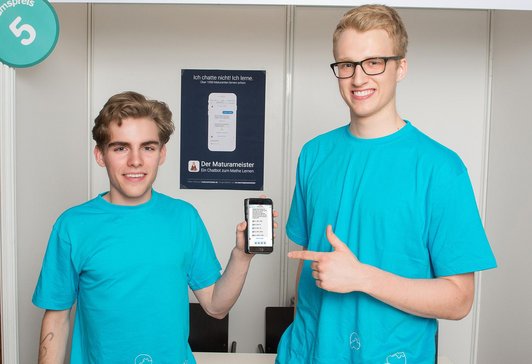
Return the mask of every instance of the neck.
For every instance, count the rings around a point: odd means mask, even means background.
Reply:
[[[349,129],[352,134],[359,138],[368,139],[383,137],[394,133],[400,129],[406,124],[402,118],[396,113],[394,117],[377,120],[368,118],[352,118]]]
[[[135,197],[125,197],[117,193],[115,194],[112,188],[108,193],[101,197],[105,198],[104,199],[112,204],[126,206],[134,206],[142,204],[147,202],[151,199],[152,195],[152,191],[151,189],[141,196]]]

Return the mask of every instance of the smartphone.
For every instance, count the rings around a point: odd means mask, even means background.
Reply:
[[[249,198],[244,200],[245,214],[245,219],[247,223],[247,227],[245,233],[245,252],[249,254],[268,254],[273,252],[273,203],[271,199],[267,198]]]
[[[210,93],[208,99],[208,148],[210,151],[225,152],[233,152],[236,148],[236,131],[237,109],[237,96],[233,93]]]

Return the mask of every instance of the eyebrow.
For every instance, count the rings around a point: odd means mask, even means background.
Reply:
[[[107,146],[107,148],[110,148],[120,146],[125,146],[129,147],[132,145],[131,144],[127,142],[117,141],[113,141],[115,142],[110,142]],[[153,141],[146,141],[142,143],[141,142],[141,147],[152,145],[157,144],[155,145],[159,145],[161,144],[160,142],[156,140],[151,140]]]
[[[356,63],[371,59],[380,58],[387,58],[384,56],[373,56],[358,60],[360,61],[355,61],[351,59],[340,59],[336,62],[349,63]]]

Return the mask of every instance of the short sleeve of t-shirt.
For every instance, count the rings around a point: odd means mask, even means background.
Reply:
[[[192,232],[193,238],[192,253],[192,257],[188,273],[189,286],[193,290],[198,290],[209,286],[215,283],[221,276],[220,272],[221,268],[219,261],[217,259],[210,237],[204,224],[196,210],[194,209],[192,220]]]
[[[456,174],[452,174],[447,178],[441,178],[431,191],[429,199],[428,234],[428,244],[430,252],[431,261],[435,276],[444,276],[465,273],[494,268],[496,264],[495,259],[488,242],[479,214],[470,180],[465,166]]]
[[[63,238],[60,233],[60,223],[56,223],[53,228],[43,262],[41,271],[32,301],[35,305],[43,309],[58,310],[70,309],[74,303],[77,295],[78,280],[79,276],[71,260],[71,247],[70,242]]]
[[[296,174],[296,182],[293,195],[289,216],[286,227],[287,236],[296,244],[306,247],[308,244],[308,232],[306,224],[306,208],[305,201],[306,199],[303,179],[305,175],[304,169],[305,167],[305,156],[304,149],[299,158]]]

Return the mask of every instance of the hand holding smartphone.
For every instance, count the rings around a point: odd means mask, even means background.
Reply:
[[[247,223],[247,227],[245,231],[245,252],[249,254],[268,254],[273,252],[273,230],[274,226],[273,221],[273,203],[271,199],[267,198],[249,198],[244,200],[245,219]]]

